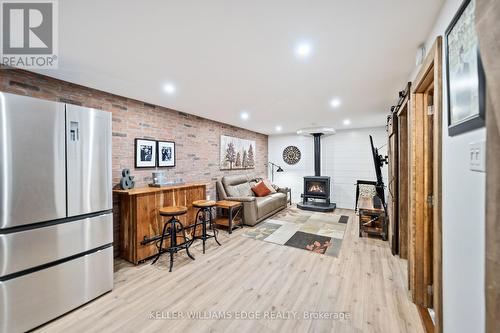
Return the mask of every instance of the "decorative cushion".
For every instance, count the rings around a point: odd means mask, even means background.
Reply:
[[[266,186],[271,192],[271,193],[275,193],[277,192],[273,185],[269,179],[262,179],[262,180]]]
[[[257,197],[264,197],[272,193],[271,192],[271,191],[262,180],[255,185],[255,186],[251,188]]]

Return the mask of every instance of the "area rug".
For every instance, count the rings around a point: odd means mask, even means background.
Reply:
[[[300,210],[295,205],[282,211],[254,227],[247,229],[242,235],[246,237],[282,245],[301,249],[315,253],[336,257],[339,255],[340,250],[349,217],[345,215],[340,215],[332,213],[323,213]]]

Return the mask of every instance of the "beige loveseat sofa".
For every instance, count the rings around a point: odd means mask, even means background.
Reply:
[[[244,175],[237,175],[233,176],[225,176],[218,180],[216,184],[217,192],[219,200],[229,200],[243,202],[243,224],[253,226],[270,216],[287,207],[287,200],[286,189],[281,189],[275,193],[272,193],[264,197],[256,197],[251,188],[256,184],[255,177]]]

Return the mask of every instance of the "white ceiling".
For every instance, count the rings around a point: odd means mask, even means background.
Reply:
[[[283,133],[294,132],[301,127],[326,126],[343,129],[343,119],[350,118],[352,128],[383,125],[389,108],[396,100],[397,92],[403,87],[413,68],[418,45],[425,41],[442,4],[443,0],[314,0],[257,0],[217,0],[213,1],[173,0],[65,0],[59,2],[59,69],[39,72],[61,79],[268,134],[274,134],[276,125],[282,125]],[[296,45],[302,41],[310,42],[312,53],[308,59],[299,59],[295,53]],[[328,104],[333,97],[339,97],[343,104],[335,111]],[[166,94],[162,87],[167,83],[175,84],[176,92],[172,95]],[[250,116],[246,122],[241,119],[240,114],[244,109]]]

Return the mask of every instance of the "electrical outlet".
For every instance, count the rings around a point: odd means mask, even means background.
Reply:
[[[479,142],[474,142],[469,144],[470,149],[469,152],[470,170],[480,172],[485,172],[486,156],[485,145],[485,141],[481,141]]]

